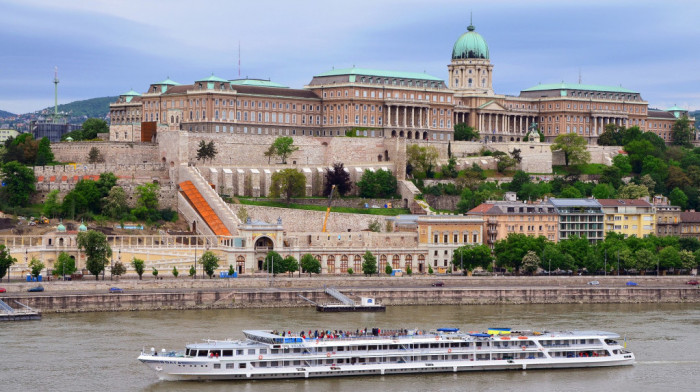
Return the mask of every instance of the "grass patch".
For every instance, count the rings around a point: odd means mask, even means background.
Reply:
[[[404,214],[410,214],[409,210],[405,208],[394,208],[390,209],[384,208],[362,208],[340,207],[332,207],[331,211],[334,212],[346,213],[363,214],[385,216],[394,216]],[[285,208],[318,211],[326,211],[327,207],[323,206],[305,205],[292,203],[288,204],[283,202],[271,201],[255,201],[242,198],[239,198],[239,202],[244,205],[253,205],[271,207]]]

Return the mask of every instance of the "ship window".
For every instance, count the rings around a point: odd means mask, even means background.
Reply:
[[[232,363],[227,363],[226,365],[226,369],[232,369],[234,368],[234,364]]]
[[[240,363],[239,366],[239,368],[246,368],[246,363]]]
[[[186,349],[185,355],[188,356],[190,355],[190,349]]]
[[[207,350],[199,350],[197,356],[202,357],[206,357],[208,353],[207,354]]]
[[[260,352],[258,353],[263,354],[267,354],[267,349],[260,349]]]
[[[243,355],[243,350],[236,350],[236,355]]]
[[[223,350],[223,356],[233,356],[233,350]]]
[[[248,352],[249,355],[254,355],[255,353],[255,349],[249,349]]]
[[[219,369],[221,368],[221,364],[214,364],[213,367],[215,369]]]

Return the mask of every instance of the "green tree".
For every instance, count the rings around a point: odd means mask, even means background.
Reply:
[[[111,274],[116,276],[120,276],[126,273],[126,267],[121,262],[117,261],[112,267],[111,270]]]
[[[366,169],[361,179],[357,184],[361,197],[370,198],[385,198],[392,197],[396,194],[397,184],[396,179],[391,172],[380,169],[375,172]]]
[[[698,261],[697,261],[695,256],[692,251],[686,250],[682,250],[679,252],[680,264],[680,268],[687,269],[685,270],[690,270],[694,268],[698,265]]]
[[[561,199],[562,198],[580,198],[583,196],[579,190],[576,187],[572,186],[566,186],[568,187],[564,188],[560,194]]]
[[[620,146],[624,144],[622,140],[623,136],[623,128],[617,126],[616,124],[610,123],[605,126],[605,131],[599,135],[597,142],[598,145],[611,146]]]
[[[507,170],[516,166],[517,163],[516,160],[507,155],[499,155],[496,157],[497,163],[497,170],[499,173],[503,173]]]
[[[390,275],[392,274],[393,270],[391,264],[387,263],[385,267],[385,274]]]
[[[263,265],[263,270],[268,272],[272,271],[273,275],[286,272],[284,261],[282,257],[277,251],[271,251],[266,254]]]
[[[302,197],[305,195],[306,187],[306,178],[304,174],[292,168],[288,168],[274,173],[271,177],[270,193],[272,198],[273,197],[277,198],[283,195],[288,205],[293,197]]]
[[[533,237],[518,233],[510,233],[505,239],[498,241],[494,244],[494,251],[498,267],[507,268],[518,271],[522,262],[523,257],[531,250],[540,255],[547,242],[546,238],[542,236],[537,237]]]
[[[598,182],[608,184],[612,186],[612,187],[616,189],[620,187],[622,183],[622,176],[621,171],[618,167],[614,166],[606,166],[602,171]]]
[[[11,256],[8,248],[4,245],[0,244],[0,280],[4,277],[11,266],[17,262],[15,258]]]
[[[376,258],[368,249],[363,256],[363,261],[362,268],[363,274],[370,276],[373,274],[377,273],[377,263]]]
[[[89,210],[94,213],[101,213],[101,202],[102,196],[96,182],[92,180],[88,180],[84,179],[77,182],[74,188],[71,192],[77,194],[81,196],[85,199],[85,210]],[[79,213],[84,212],[82,209],[79,211],[75,211]]]
[[[637,269],[644,270],[655,269],[657,266],[658,258],[656,254],[652,251],[646,248],[642,248],[635,252],[636,266]]]
[[[102,172],[99,177],[99,178],[96,182],[96,186],[100,194],[100,197],[104,198],[108,195],[110,190],[116,185],[118,178],[114,173],[110,172]]]
[[[585,138],[574,133],[570,133],[568,134],[561,134],[556,137],[553,144],[550,147],[552,151],[561,151],[564,153],[565,161],[565,165],[569,166],[570,163],[576,165],[589,163],[590,159],[590,153],[587,151]]]
[[[159,185],[156,183],[149,183],[136,187],[137,201],[137,206],[142,206],[150,210],[158,210],[158,199]]]
[[[423,173],[430,179],[436,166],[439,155],[437,148],[430,146],[421,146],[417,144],[412,144],[406,148],[407,163],[416,171]]]
[[[60,213],[61,205],[58,201],[59,190],[55,189],[47,194],[46,198],[42,207],[42,214],[47,217],[52,218],[56,217]]]
[[[145,264],[144,260],[136,258],[132,258],[131,264],[135,270],[135,271],[139,277],[139,280],[142,280],[142,276],[145,270]]]
[[[593,188],[592,195],[597,199],[610,199],[616,197],[616,193],[615,188],[611,185],[607,183],[599,183]]]
[[[326,171],[325,176],[324,195],[329,197],[332,186],[335,185],[335,192],[342,196],[348,194],[352,189],[352,183],[348,171],[345,170],[343,163],[334,163],[333,168]]]
[[[196,156],[197,160],[201,160],[205,163],[207,159],[211,161],[215,158],[218,153],[214,141],[212,140],[208,143],[203,140],[200,140],[198,147]]]
[[[201,257],[199,261],[203,268],[205,273],[211,278],[212,278],[215,271],[219,266],[219,258],[211,251],[206,251]]]
[[[105,161],[105,160],[100,150],[96,147],[92,147],[89,151],[87,159],[88,163],[101,163]]]
[[[71,275],[76,271],[75,259],[70,257],[70,255],[64,252],[61,252],[58,257],[57,261],[55,263],[52,271],[52,275],[56,276],[60,276]]]
[[[39,166],[43,166],[53,162],[54,160],[54,155],[51,149],[49,138],[43,137],[39,142],[37,152],[35,165]]]
[[[45,266],[41,261],[33,257],[29,263],[29,267],[31,272],[32,277],[37,278],[41,273]]]
[[[122,217],[124,213],[128,212],[127,198],[126,194],[123,188],[118,186],[114,186],[109,192],[107,196],[103,200],[103,204],[102,213],[114,219],[118,219]]]
[[[172,271],[172,275],[176,278],[178,277],[179,273],[179,272],[176,266],[174,266]]]
[[[152,267],[152,274],[154,277],[154,279],[158,279],[157,278],[159,271],[154,267]]]
[[[190,277],[195,278],[196,276],[196,270],[193,264],[190,268],[188,273]]]
[[[669,197],[669,201],[670,201],[672,205],[676,205],[681,207],[681,209],[685,210],[688,202],[688,198],[686,194],[680,189],[679,188],[675,188],[670,192]]]
[[[288,136],[284,137],[279,137],[273,142],[272,146],[274,149],[275,155],[279,157],[282,161],[282,164],[287,164],[286,159],[293,153],[299,150],[299,147],[293,145],[293,138]]]
[[[4,185],[0,190],[0,197],[2,201],[13,207],[26,207],[31,197],[36,191],[35,185],[36,181],[33,170],[15,161],[11,161],[2,165],[0,172]]]
[[[629,184],[623,186],[618,189],[618,198],[623,199],[637,199],[642,197],[649,196],[648,188],[642,185]]]
[[[67,218],[74,219],[76,215],[86,212],[88,209],[88,204],[84,196],[74,190],[72,190],[65,196],[62,202],[61,207],[61,215]]]
[[[235,274],[235,270],[232,264],[229,265],[228,274],[230,276],[234,276]]]
[[[309,274],[310,277],[312,273],[320,274],[321,270],[321,265],[319,261],[312,255],[307,253],[303,255],[300,261],[300,264],[303,271]]]
[[[630,157],[625,154],[617,154],[613,159],[613,166],[619,169],[619,173],[621,176],[625,176],[629,175],[632,171],[632,166],[630,162]]]
[[[287,272],[291,275],[299,269],[299,264],[296,258],[290,255],[286,257],[285,257],[282,262],[283,262],[285,272]]]
[[[479,132],[465,123],[456,123],[454,126],[454,139],[457,141],[464,141],[479,140]]]
[[[682,264],[680,254],[677,248],[673,246],[667,246],[659,251],[658,256],[659,263],[659,268],[668,270],[669,269],[681,268]]]
[[[536,272],[540,264],[540,259],[534,251],[528,251],[522,260],[521,265],[521,271],[527,275],[531,275]]]
[[[526,184],[531,183],[530,175],[525,172],[521,170],[519,170],[514,173],[512,181],[508,184],[508,189],[513,192],[520,192],[522,186]]]
[[[678,188],[682,189],[687,187],[691,185],[691,181],[682,168],[675,166],[668,166],[668,172],[666,182],[665,184],[668,189]]]
[[[91,230],[78,233],[77,240],[78,248],[84,251],[86,256],[86,267],[91,274],[95,275],[96,280],[98,280],[98,276],[104,269],[112,254],[112,251],[109,245],[106,237],[103,233]]]
[[[272,163],[271,162],[271,158],[274,156],[276,156],[276,152],[274,146],[275,145],[270,145],[269,147],[264,154],[264,156],[268,158],[268,164]]]
[[[91,140],[96,139],[99,133],[109,133],[109,128],[107,124],[104,120],[96,118],[88,118],[82,125],[82,127],[80,139],[73,139],[76,140]]]
[[[452,264],[456,269],[460,269],[464,275],[467,275],[468,271],[472,271],[478,267],[486,269],[491,265],[493,259],[489,247],[485,245],[475,245],[471,246],[467,245],[455,249],[452,259]]]
[[[687,116],[683,116],[674,122],[671,133],[672,144],[684,147],[692,147],[691,141],[693,133],[693,127],[689,120]]]

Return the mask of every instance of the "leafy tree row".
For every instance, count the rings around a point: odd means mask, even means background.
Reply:
[[[620,272],[645,271],[677,271],[684,270],[689,271],[700,264],[700,241],[694,238],[680,238],[675,236],[638,238],[634,236],[626,238],[620,234],[608,231],[605,240],[593,245],[584,237],[575,236],[556,243],[549,241],[544,236],[534,237],[512,232],[506,239],[494,243],[495,264],[499,268],[518,273],[534,273],[538,267],[546,271],[574,271],[603,274],[613,274],[618,270],[618,260]],[[454,266],[459,266],[458,252],[453,259]],[[489,268],[484,261],[479,266]]]

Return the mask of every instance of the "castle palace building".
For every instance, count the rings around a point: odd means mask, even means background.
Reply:
[[[116,103],[110,104],[110,140],[115,141],[153,141],[159,130],[179,130],[195,132],[297,136],[356,136],[446,141],[454,140],[454,124],[464,123],[478,130],[482,142],[502,142],[521,141],[529,134],[549,142],[559,134],[575,133],[585,137],[593,145],[608,123],[628,127],[637,126],[643,131],[652,131],[670,143],[672,125],[678,118],[688,115],[688,111],[675,106],[667,110],[652,110],[638,92],[620,87],[568,83],[542,84],[522,90],[519,96],[496,95],[492,87],[494,66],[490,61],[489,46],[471,24],[453,45],[447,83],[441,79],[424,73],[386,71],[360,68],[336,69],[315,75],[304,89],[293,89],[267,80],[251,79],[225,79],[212,75],[184,85],[169,79],[151,84],[146,92],[140,94],[132,90],[121,95]],[[697,131],[692,140],[698,142]]]

